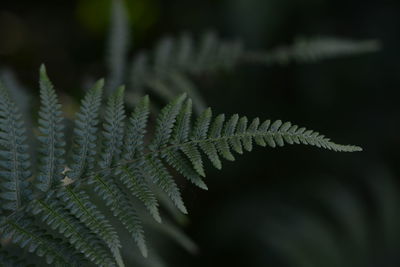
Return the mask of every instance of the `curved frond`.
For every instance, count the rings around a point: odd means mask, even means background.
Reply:
[[[40,192],[29,192],[30,181],[29,160],[21,116],[4,87],[0,83],[0,159],[1,197],[4,201],[0,210],[1,218],[0,233],[29,251],[45,257],[48,263],[57,266],[69,266],[82,263],[83,257],[99,266],[125,266],[120,252],[121,244],[120,239],[114,227],[92,198],[94,193],[103,200],[114,216],[129,232],[142,255],[146,257],[148,252],[142,220],[146,220],[139,207],[133,205],[132,198],[137,198],[155,220],[150,222],[191,250],[195,250],[195,246],[172,226],[163,226],[156,223],[161,221],[159,202],[170,212],[184,216],[187,212],[177,181],[172,177],[175,171],[181,174],[190,182],[203,189],[208,189],[204,181],[206,160],[210,161],[215,168],[222,169],[222,159],[234,161],[237,155],[252,150],[257,145],[272,148],[295,144],[303,144],[336,151],[348,152],[361,151],[360,147],[349,145],[339,145],[317,132],[287,122],[255,119],[251,120],[237,114],[230,116],[220,114],[213,117],[211,109],[206,109],[193,121],[194,104],[183,93],[162,109],[153,128],[149,126],[149,99],[146,95],[139,101],[132,114],[127,118],[124,103],[124,86],[119,87],[109,98],[101,119],[99,114],[101,105],[103,83],[102,79],[86,94],[76,118],[73,136],[73,147],[69,161],[64,160],[64,142],[61,107],[44,67],[40,70],[41,107],[39,117],[40,165],[36,175]],[[170,55],[173,43],[166,43],[159,48],[157,65],[160,73],[169,64],[183,65],[188,58],[200,62],[198,67],[212,64],[218,45],[212,36],[202,42],[199,56],[190,49],[190,45],[182,43],[182,50],[176,62],[172,62],[177,55]],[[33,215],[51,228],[48,232],[36,224],[38,220],[32,220]],[[49,234],[54,231],[59,232],[60,241]],[[98,125],[102,122],[103,128],[99,139]],[[153,134],[146,136],[148,127]],[[11,209],[11,214],[3,212]]]
[[[143,201],[154,217],[158,218],[158,211],[155,216],[156,199],[147,184],[148,179],[160,187],[169,197],[178,209],[183,213],[187,212],[178,187],[164,163],[165,162],[184,176],[190,181],[203,189],[208,189],[201,177],[205,175],[203,153],[208,157],[216,168],[221,169],[221,157],[231,161],[235,160],[234,152],[241,154],[245,151],[251,151],[254,145],[274,147],[290,144],[305,144],[336,151],[348,152],[361,151],[360,147],[348,145],[339,145],[315,131],[293,125],[289,122],[284,123],[279,120],[273,121],[267,120],[261,123],[259,119],[254,119],[249,125],[247,118],[235,114],[225,121],[225,115],[221,114],[212,119],[211,109],[206,109],[199,117],[192,127],[191,122],[191,100],[185,100],[186,96],[182,95],[165,107],[161,112],[157,120],[154,136],[148,146],[148,152],[144,151],[143,142],[148,112],[148,99],[144,98],[133,114],[130,123],[125,144],[126,150],[123,154],[123,161],[118,164],[117,173],[122,182],[132,191],[133,195]]]

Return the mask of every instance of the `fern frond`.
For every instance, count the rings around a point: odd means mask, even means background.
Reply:
[[[176,95],[186,92],[193,100],[196,113],[200,113],[206,108],[204,100],[192,82],[190,78],[225,70],[229,71],[243,63],[270,65],[275,64],[286,64],[292,61],[304,63],[331,58],[373,52],[379,50],[379,43],[374,40],[356,41],[329,37],[321,38],[299,39],[293,45],[264,51],[255,51],[244,49],[242,44],[237,41],[229,41],[221,39],[214,32],[206,32],[201,39],[196,40],[186,33],[176,38],[166,37],[157,44],[153,52],[148,53],[142,52],[138,53],[131,63],[128,91],[130,93],[129,98],[134,100],[144,92],[149,91],[168,101],[174,99]]]
[[[163,163],[158,157],[154,156],[150,156],[145,158],[143,162],[144,165],[143,168],[145,172],[155,184],[159,186],[170,198],[174,204],[182,213],[186,214],[187,210],[182,199],[179,189],[176,183],[166,168]]]
[[[178,188],[175,182],[159,158],[153,155],[145,158],[143,162],[144,166],[143,167],[146,172],[153,182],[159,186],[162,190],[166,192],[178,209],[180,209],[183,213],[187,213]],[[155,152],[167,144],[170,140],[174,125],[183,103],[186,97],[186,93],[179,97],[163,108],[157,120],[155,132],[153,139],[149,147],[151,151]]]
[[[161,112],[157,120],[154,136],[147,147],[148,151],[144,150],[144,138],[148,115],[148,98],[146,97],[141,101],[130,119],[128,130],[125,141],[125,149],[122,156],[124,161],[118,163],[117,174],[121,180],[139,199],[143,201],[154,217],[158,217],[158,211],[154,216],[154,209],[157,205],[154,195],[147,186],[147,177],[159,186],[169,197],[177,208],[183,213],[187,212],[181,197],[178,187],[163,162],[163,159],[172,167],[183,174],[186,178],[202,188],[207,188],[199,176],[204,176],[203,162],[200,150],[204,152],[217,168],[221,168],[220,156],[229,160],[234,160],[233,151],[242,154],[244,150],[251,151],[253,147],[253,142],[258,145],[274,147],[289,144],[306,144],[338,151],[359,151],[360,147],[338,145],[316,132],[293,125],[289,122],[283,123],[279,120],[273,122],[267,120],[260,124],[259,119],[255,119],[247,126],[248,120],[245,116],[240,118],[236,113],[226,121],[223,114],[219,115],[212,119],[211,110],[207,109],[199,117],[193,127],[191,127],[191,111],[192,105],[190,100],[185,100],[186,96],[182,95],[165,107]],[[117,190],[103,181],[101,191],[108,190],[110,197],[106,200],[113,205],[117,205],[109,199],[113,196],[119,201]],[[95,178],[105,180],[100,175]],[[152,203],[150,207],[148,203]]]
[[[131,192],[133,196],[138,198],[145,206],[154,219],[158,222],[161,222],[161,218],[159,212],[158,206],[159,206],[157,199],[155,195],[151,190],[143,170],[138,170],[139,166],[143,166],[142,160],[139,164],[133,164],[133,166],[122,166],[118,168],[117,173],[120,179],[127,187]]]
[[[70,244],[74,246],[75,249],[83,254],[87,258],[94,263],[100,266],[116,266],[112,256],[108,252],[101,241],[87,228],[82,225],[74,216],[65,209],[57,199],[54,194],[50,193],[43,199],[37,199],[29,205],[29,209],[32,214],[37,216],[40,215],[43,222],[49,225],[52,229],[57,231],[68,239]]]
[[[147,257],[148,253],[142,225],[140,219],[134,209],[132,208],[130,203],[124,192],[115,183],[113,179],[108,179],[112,177],[104,177],[100,175],[95,175],[89,179],[89,184],[95,184],[94,191],[105,201],[106,205],[110,207],[115,217],[117,217],[129,232],[137,244],[141,253],[145,257]]]
[[[314,62],[326,59],[349,55],[353,55],[372,52],[379,50],[380,44],[375,40],[358,41],[334,38],[330,37],[321,37],[317,38],[312,38],[308,39],[302,38],[295,40],[294,44],[290,46],[279,47],[266,52],[246,52],[242,58],[245,61],[252,63],[260,63],[269,65],[276,64],[284,65],[292,62],[303,63]]]
[[[121,85],[116,91],[109,99],[107,107],[105,111],[105,121],[103,125],[104,129],[103,134],[103,143],[104,150],[101,154],[101,159],[98,165],[102,168],[108,168],[114,163],[120,159],[124,136],[124,121],[126,116],[124,106],[124,92],[125,88]]]
[[[26,215],[17,214],[7,218],[2,222],[2,226],[0,228],[0,232],[3,238],[11,238],[12,242],[17,244],[22,248],[26,248],[30,253],[34,253],[40,257],[45,257],[48,264],[52,264],[55,266],[80,266],[82,259],[81,255],[71,250],[69,246],[60,239],[55,239],[44,230],[34,225],[33,220]],[[1,263],[5,263],[2,260]],[[14,264],[9,266],[15,266]]]
[[[92,203],[88,195],[85,191],[75,189],[74,185],[70,185],[59,190],[57,194],[57,198],[61,200],[65,207],[89,229],[105,242],[110,249],[114,256],[117,262],[122,261],[120,253],[120,249],[121,245],[119,238],[114,228],[106,217],[99,211],[97,206]]]
[[[103,125],[103,150],[100,156],[99,167],[105,169],[109,168],[120,159],[124,137],[124,122],[125,118],[124,99],[124,87],[120,86],[116,91],[109,99],[105,114],[105,121]],[[143,255],[147,257],[147,248],[146,246],[141,223],[135,212],[127,200],[122,190],[116,185],[113,177],[105,177],[110,176],[110,172],[98,175],[91,181],[97,185],[96,186],[95,190],[106,202],[106,204],[114,209],[114,215],[118,217],[132,235],[140,250]],[[118,242],[111,247],[113,251],[116,251],[120,245],[117,236],[114,234],[114,240],[118,240]]]
[[[124,158],[125,162],[118,163],[120,178],[134,194],[146,204],[148,188],[141,186],[146,185],[147,176],[164,191],[172,201],[183,213],[187,212],[176,184],[163,162],[165,161],[189,180],[200,187],[206,189],[206,185],[200,177],[205,175],[203,164],[203,156],[200,151],[206,154],[216,168],[221,169],[221,157],[231,161],[235,160],[234,152],[241,154],[245,151],[251,151],[254,144],[271,147],[282,146],[286,144],[302,144],[315,146],[336,151],[350,152],[362,150],[356,146],[339,145],[317,132],[293,125],[289,122],[283,123],[279,120],[273,121],[267,120],[261,123],[257,117],[248,126],[248,119],[235,114],[226,121],[225,115],[221,114],[212,119],[211,109],[207,109],[201,114],[192,128],[190,121],[192,104],[190,100],[185,101],[186,96],[182,95],[165,107],[158,118],[154,136],[148,147],[150,151],[143,153],[143,141],[147,116],[148,101],[145,97],[146,109],[143,104],[134,114],[131,120],[130,131],[135,134],[136,138],[126,142],[127,151]]]
[[[234,42],[222,41],[213,33],[206,33],[196,46],[192,37],[187,34],[183,34],[179,37],[174,39],[169,37],[163,38],[155,48],[153,53],[149,55],[143,52],[139,53],[132,63],[130,74],[131,75],[130,86],[133,92],[143,92],[146,88],[165,99],[171,100],[178,94],[185,92],[193,99],[195,108],[198,113],[204,110],[206,103],[190,81],[187,75],[198,75],[213,72],[219,70],[228,70],[235,66],[240,58],[242,47],[240,43],[235,41]]]
[[[42,182],[41,190],[46,191],[51,187],[54,179],[61,180],[64,161],[62,157],[64,153],[63,148],[58,149],[64,145],[61,121],[61,112],[60,107],[57,102],[57,98],[53,88],[46,74],[44,67],[41,67],[41,81],[42,109],[40,113],[41,118],[40,123],[40,131],[46,136],[41,139],[43,144],[44,160],[44,166],[40,169],[39,182]],[[117,260],[121,258],[119,251],[121,245],[115,230],[104,216],[98,211],[96,206],[89,201],[89,196],[83,191],[77,191],[71,186],[58,191],[58,198],[62,200],[64,205],[91,230],[106,242],[116,257]],[[81,121],[77,120],[77,129],[87,130],[84,132],[80,132],[76,130],[75,133],[79,133],[77,138],[83,139],[81,144],[87,144],[87,152],[81,152],[82,162],[74,162],[84,166],[86,160],[89,164],[93,159],[94,138],[96,129],[92,123],[92,128],[87,128],[79,123],[83,122],[89,123],[83,117]],[[96,107],[91,106],[91,105],[100,103],[100,97],[95,86],[86,98],[86,106],[83,106],[80,114],[93,122],[95,114],[89,114],[96,111]],[[74,173],[82,172],[83,167],[77,167],[82,170]],[[97,88],[102,86],[100,82]],[[54,178],[57,174],[59,178]]]
[[[14,212],[6,217],[3,212],[0,232],[10,237],[23,248],[30,243],[31,251],[41,256],[46,256],[49,263],[72,262],[81,256],[100,266],[124,266],[120,252],[121,243],[114,228],[91,199],[90,188],[100,197],[129,232],[145,257],[148,252],[140,214],[131,203],[129,193],[140,200],[155,220],[161,222],[158,200],[167,208],[175,206],[182,213],[187,213],[179,188],[171,173],[173,169],[200,188],[206,189],[204,163],[206,156],[216,168],[221,169],[221,158],[233,161],[236,153],[241,154],[245,151],[251,151],[255,145],[274,147],[289,144],[305,144],[332,150],[349,152],[360,151],[360,147],[339,145],[319,133],[287,122],[267,120],[261,123],[258,118],[251,121],[236,114],[226,118],[223,113],[213,118],[211,109],[205,109],[192,125],[192,102],[184,93],[162,109],[157,119],[153,136],[147,140],[146,133],[149,114],[149,97],[143,97],[127,121],[124,105],[124,87],[120,87],[110,96],[105,110],[101,140],[97,140],[103,81],[101,80],[86,94],[76,118],[73,136],[73,148],[70,162],[65,164],[63,159],[64,145],[62,128],[61,109],[52,85],[42,66],[40,83],[41,87],[42,105],[39,116],[39,127],[42,157],[38,178],[41,194],[34,195],[29,192],[27,180],[30,176],[27,149],[20,114],[5,90],[0,84],[0,154],[2,197],[8,202],[3,206]],[[25,216],[29,213],[35,215],[61,235],[66,244],[59,243]],[[216,43],[211,39],[203,44],[202,56],[214,53]],[[164,230],[179,239],[179,233],[170,228]],[[64,164],[72,169],[65,174],[61,171]],[[161,66],[171,59],[165,58]],[[67,185],[64,180],[71,180]],[[59,183],[62,177],[64,184]]]
[[[185,93],[170,103],[165,107],[162,110],[160,114],[157,119],[155,132],[152,143],[149,145],[150,150],[155,151],[163,146],[165,146],[171,136],[173,130],[174,124],[179,113],[182,105],[186,97]]]
[[[141,99],[130,117],[125,139],[123,157],[125,161],[133,161],[134,159],[142,157],[144,152],[144,140],[146,132],[146,127],[148,122],[149,110],[149,99],[147,95]],[[140,162],[133,164],[129,167],[125,166],[120,167],[118,170],[120,180],[124,183],[134,196],[144,203],[145,206],[156,221],[161,222],[161,218],[159,214],[157,200],[154,194],[151,190],[147,182],[146,176],[143,173]]]
[[[186,159],[179,150],[175,149],[168,149],[162,152],[162,156],[171,167],[175,169],[180,173],[187,179],[195,185],[202,189],[207,190],[209,189],[198,173],[194,170],[193,169],[190,161]]]
[[[31,191],[27,179],[31,176],[30,167],[30,158],[28,152],[28,147],[26,144],[26,137],[24,125],[22,121],[22,116],[15,104],[11,99],[7,90],[0,82],[0,165],[2,169],[0,173],[1,181],[1,189],[0,197],[3,201],[1,207],[6,210],[10,210],[14,211],[18,209],[23,205],[25,201],[31,197]]]
[[[46,192],[55,186],[58,186],[60,181],[63,177],[62,172],[64,168],[65,164],[64,156],[65,152],[65,143],[63,130],[64,128],[61,106],[58,102],[58,99],[53,86],[47,75],[45,66],[43,64],[40,69],[40,85],[41,107],[39,114],[39,127],[38,127],[40,135],[38,138],[41,144],[40,150],[41,154],[39,172],[37,178],[38,182],[37,186],[41,191]]]
[[[144,139],[146,132],[146,127],[148,122],[149,112],[149,96],[144,96],[139,102],[136,107],[134,111],[129,119],[129,123],[126,135],[124,146],[124,160],[132,160],[136,156],[143,154],[144,144]]]
[[[82,102],[80,110],[76,116],[73,142],[74,140],[74,145],[72,153],[72,159],[71,170],[68,174],[70,178],[74,180],[79,178],[86,172],[91,170],[94,164],[96,152],[97,128],[99,112],[101,101],[102,90],[104,85],[104,80],[101,79],[89,90]]]

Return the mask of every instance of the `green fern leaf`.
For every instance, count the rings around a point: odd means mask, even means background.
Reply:
[[[45,257],[50,264],[62,265],[64,260],[69,263],[82,262],[78,258],[83,257],[100,266],[124,266],[120,251],[121,244],[114,228],[91,199],[90,188],[100,197],[118,220],[129,231],[143,256],[147,256],[147,247],[139,209],[133,206],[128,193],[140,200],[156,221],[161,222],[158,200],[169,210],[174,205],[182,213],[187,213],[178,185],[171,175],[171,169],[180,173],[188,180],[202,189],[208,188],[202,179],[205,175],[203,155],[207,157],[216,168],[222,168],[220,157],[231,161],[235,160],[234,154],[252,150],[254,145],[278,147],[288,144],[305,144],[332,150],[350,152],[362,150],[356,146],[339,145],[319,133],[287,122],[267,120],[261,123],[258,118],[251,121],[236,114],[225,120],[225,114],[220,114],[213,119],[211,109],[205,109],[192,125],[192,101],[183,94],[162,109],[156,121],[153,138],[145,142],[149,113],[149,100],[147,96],[141,99],[126,123],[124,103],[124,87],[119,87],[109,98],[105,109],[101,140],[97,139],[103,80],[99,81],[86,95],[77,116],[73,137],[74,143],[70,162],[66,164],[63,159],[64,145],[61,109],[52,85],[43,66],[40,79],[42,104],[39,116],[39,129],[42,155],[38,175],[38,186],[42,193],[35,196],[29,192],[27,180],[30,176],[27,149],[20,115],[5,89],[0,85],[0,164],[5,171],[1,172],[1,197],[7,201],[2,209],[10,209],[14,212],[5,217],[3,210],[0,232],[22,247],[29,245],[29,251]],[[35,215],[60,234],[66,243],[58,242],[34,224],[27,213]],[[212,63],[212,56],[218,48],[212,38],[205,41],[202,49],[207,65]],[[171,64],[168,52],[160,66]],[[71,172],[61,172],[63,165],[71,166]],[[176,237],[176,231],[169,229],[163,230]]]
[[[37,186],[41,191],[46,192],[55,186],[57,186],[62,178],[62,172],[65,166],[64,153],[65,155],[65,144],[63,131],[64,127],[62,123],[63,120],[62,115],[61,106],[58,102],[57,96],[55,92],[52,84],[47,75],[46,70],[43,64],[40,69],[40,84],[41,106],[39,113],[39,129],[40,135],[38,138],[41,144],[40,151],[42,155],[40,162],[39,173],[37,178],[38,182]]]
[[[113,179],[108,179],[111,177],[103,177],[100,175],[95,175],[90,179],[88,183],[95,185],[94,191],[105,201],[106,205],[110,207],[115,217],[117,217],[125,227],[131,234],[133,238],[137,244],[141,253],[145,257],[147,257],[148,253],[147,247],[144,235],[142,224],[139,217],[130,203],[124,192],[120,189]]]
[[[166,161],[169,165],[175,169],[191,182],[195,185],[202,189],[207,190],[208,190],[208,187],[197,172],[193,170],[193,168],[191,162],[186,159],[177,149],[171,148],[173,149],[168,149],[163,152],[162,156]]]
[[[189,100],[186,100],[178,116],[176,121],[176,125],[174,128],[174,130],[172,138],[172,143],[174,143],[178,144],[187,141],[189,137],[190,127],[191,127],[190,123],[192,112],[192,103],[191,99],[187,99]]]
[[[189,134],[191,129],[190,120],[192,113],[192,102],[189,98],[185,103],[181,110],[180,114],[178,116],[176,124],[174,128],[174,133],[172,137],[172,143],[177,144],[185,142],[189,139]],[[181,147],[182,152],[186,154],[192,163],[195,169],[201,176],[205,176],[203,165],[200,153],[197,148],[197,147],[189,145]]]
[[[149,100],[148,96],[144,96],[139,102],[134,111],[129,119],[128,127],[124,144],[124,148],[123,157],[125,161],[133,161],[134,159],[143,155],[144,143],[144,139],[149,113]],[[118,174],[119,178],[127,187],[132,193],[136,197],[141,201],[142,201],[153,217],[156,221],[161,222],[161,218],[158,209],[158,202],[155,196],[151,191],[147,182],[140,168],[140,164],[136,163],[129,167],[123,166],[117,169],[116,173]]]
[[[228,139],[224,138],[221,138],[222,132],[223,127],[225,119],[225,114],[221,114],[216,117],[216,118],[213,123],[210,130],[209,137],[211,140],[215,140],[211,143],[216,147],[217,151],[221,154],[221,156],[230,161],[234,161],[235,159],[231,152],[230,151],[229,146],[227,142]]]
[[[123,266],[122,258],[120,252],[121,245],[117,234],[114,228],[106,218],[90,200],[88,194],[84,191],[75,190],[71,185],[59,191],[58,197],[65,203],[67,208],[83,223],[92,231],[100,237],[109,247],[119,265]],[[105,114],[105,119],[103,135],[105,150],[100,154],[101,158],[98,165],[102,168],[109,168],[112,164],[114,160],[118,160],[121,149],[123,137],[125,113],[123,105],[123,94],[124,88],[120,87],[109,99]],[[87,156],[87,162],[91,163],[93,161],[96,151],[92,152],[88,152],[82,154]],[[95,140],[89,136],[85,137],[92,151],[94,150]],[[91,100],[97,104],[100,100],[99,94]],[[96,116],[87,119],[95,119],[97,114],[85,114],[88,116]],[[96,132],[97,128],[93,125],[92,131]],[[87,97],[90,97],[92,92],[89,92]],[[98,107],[93,111],[97,113]],[[81,110],[84,111],[85,107],[84,105]],[[87,101],[88,104],[92,101]],[[79,128],[79,123],[76,124]]]
[[[100,168],[108,168],[120,159],[124,136],[124,122],[125,118],[124,99],[124,92],[125,88],[121,85],[116,91],[109,99],[107,107],[105,113],[105,122],[103,125],[104,129],[103,134],[103,143],[104,150],[101,154],[101,160],[99,163]]]
[[[110,168],[114,163],[119,161],[121,157],[122,146],[124,139],[124,123],[125,117],[124,100],[124,92],[125,88],[121,85],[109,99],[105,114],[105,121],[103,125],[103,150],[100,156],[99,167],[103,169]],[[105,177],[110,176],[110,172],[100,175],[96,175],[92,181],[96,183],[96,189],[97,191],[103,188],[101,192],[106,195],[99,195],[106,201],[107,205],[111,205],[116,209],[114,213],[122,222],[133,236],[141,251],[144,256],[147,256],[147,249],[144,238],[143,231],[140,221],[132,207],[128,205],[128,201],[125,199],[123,191],[119,189],[115,182],[113,177]],[[118,238],[115,233],[112,239],[108,239],[107,242],[118,259],[119,251],[118,249],[120,246]],[[106,223],[105,219],[103,217],[103,223]],[[112,181],[103,181],[106,179]],[[114,199],[110,202],[113,197]]]
[[[82,102],[80,110],[76,116],[74,134],[74,145],[72,153],[72,161],[71,170],[68,174],[70,179],[74,180],[79,178],[93,168],[96,152],[97,128],[98,120],[98,115],[101,102],[102,89],[104,85],[104,80],[99,80],[88,92]]]
[[[25,201],[31,197],[31,191],[29,187],[29,183],[27,179],[31,176],[30,167],[30,158],[28,152],[28,147],[25,143],[26,139],[25,130],[22,120],[22,116],[15,104],[10,98],[9,94],[6,88],[0,82],[0,142],[1,146],[0,151],[0,165],[3,169],[0,173],[2,190],[0,192],[0,197],[3,201],[1,207],[6,210],[10,210],[14,211],[22,207]]]
[[[124,146],[125,150],[124,151],[124,160],[132,160],[135,156],[142,155],[144,146],[144,137],[146,133],[146,128],[148,120],[149,114],[149,96],[144,96],[139,102],[134,111],[129,119],[129,123],[126,135]]]
[[[138,198],[145,206],[152,216],[157,222],[161,222],[161,218],[159,212],[158,206],[159,206],[157,199],[155,195],[151,190],[148,183],[145,175],[142,170],[139,170],[138,167],[143,165],[142,161],[141,164],[135,164],[129,167],[123,166],[118,169],[117,174],[119,174],[120,180],[124,183],[134,196]]]
[[[66,243],[59,239],[55,239],[44,230],[34,225],[32,218],[26,215],[16,214],[9,217],[3,221],[0,230],[2,234],[2,238],[11,238],[12,242],[17,244],[22,248],[26,248],[29,252],[34,253],[40,257],[45,257],[48,264],[52,264],[55,266],[79,266],[84,260],[81,255],[71,249]],[[1,261],[1,264],[5,262]]]
[[[160,159],[154,156],[150,156],[145,158],[143,167],[146,173],[154,183],[158,185],[170,198],[174,204],[182,213],[186,214],[187,210],[181,197],[181,195],[178,187],[174,180]]]
[[[199,116],[196,122],[192,131],[192,135],[191,140],[204,140],[207,138],[207,134],[210,126],[212,116],[212,112],[210,108],[208,108]],[[199,147],[208,157],[212,163],[217,169],[221,169],[222,165],[220,160],[216,149],[214,145],[209,142],[203,142],[205,143],[200,143]],[[212,126],[215,127],[215,125]],[[212,130],[215,131],[215,129]]]
[[[212,121],[211,116],[211,110],[207,109],[197,120],[193,128],[190,125],[191,101],[181,104],[185,96],[181,96],[161,111],[153,141],[149,145],[150,151],[145,154],[138,154],[136,158],[129,158],[126,164],[137,169],[141,168],[144,176],[148,176],[155,183],[169,196],[174,204],[184,213],[186,212],[178,187],[161,161],[162,158],[172,167],[181,173],[189,180],[203,188],[207,188],[199,176],[204,176],[202,156],[200,150],[206,154],[216,168],[220,168],[221,164],[218,153],[227,160],[235,160],[232,150],[243,154],[243,148],[248,151],[252,150],[253,140],[257,145],[274,147],[288,144],[301,143],[338,151],[360,151],[360,147],[338,145],[316,132],[294,126],[289,122],[283,123],[279,120],[274,121],[266,120],[260,126],[259,119],[253,120],[251,124],[247,126],[248,119],[244,117],[240,118],[236,113],[226,123],[224,114],[219,115]],[[130,174],[131,181],[138,181],[138,175]],[[181,110],[177,111],[178,105]],[[145,128],[142,123],[141,129]]]
[[[40,213],[43,222],[48,224],[53,230],[57,230],[60,234],[64,235],[75,248],[75,249],[83,254],[87,258],[94,263],[100,266],[115,266],[115,262],[104,246],[96,236],[92,234],[90,230],[84,226],[63,207],[53,194],[49,193],[45,199],[38,199],[30,203],[29,209],[32,214],[38,216]]]
[[[149,147],[153,151],[155,151],[163,146],[168,142],[170,137],[173,130],[174,124],[181,108],[182,104],[186,97],[186,93],[177,98],[165,107],[162,110],[157,120],[155,134],[152,142]]]
[[[197,147],[196,145],[191,144],[187,144],[183,146],[182,145],[181,149],[185,155],[186,155],[193,165],[193,166],[196,171],[200,176],[205,177],[205,172],[204,170],[202,158],[200,152]]]
[[[121,245],[119,238],[114,228],[106,217],[98,210],[97,206],[90,201],[88,194],[84,191],[75,189],[74,185],[70,185],[65,187],[58,191],[57,198],[61,200],[65,207],[89,229],[104,241],[110,249],[114,256],[117,262],[121,262],[122,260],[120,253],[120,249]]]

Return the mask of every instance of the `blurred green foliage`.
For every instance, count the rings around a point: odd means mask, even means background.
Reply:
[[[104,34],[109,28],[110,9],[112,0],[81,0],[77,2],[76,15],[82,26],[93,34]],[[152,26],[159,20],[160,5],[158,0],[120,0],[124,2],[128,12],[129,25],[135,34],[142,35]]]

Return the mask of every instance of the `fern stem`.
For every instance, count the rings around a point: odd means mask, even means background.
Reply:
[[[265,133],[250,133],[238,134],[231,136],[224,136],[216,138],[210,138],[202,140],[196,140],[188,141],[184,143],[176,144],[169,145],[157,150],[151,151],[144,153],[138,157],[130,160],[121,161],[113,166],[106,168],[101,168],[93,172],[82,178],[87,178],[99,174],[104,171],[109,171],[125,165],[135,163],[146,158],[157,155],[161,153],[170,149],[179,148],[188,145],[192,144],[199,145],[203,143],[225,141],[236,138],[254,137],[260,137],[273,136],[280,133],[278,132],[269,132]],[[361,147],[353,146],[348,147],[344,145],[339,145],[332,142],[321,139],[320,141],[322,141],[325,143],[336,146],[344,150],[336,150],[346,152],[349,151],[362,151]],[[300,134],[296,134],[284,133],[290,136],[299,138],[305,136]],[[310,139],[313,137],[309,137]]]
[[[170,149],[177,149],[186,145],[190,145],[191,144],[196,145],[205,144],[211,142],[227,141],[234,138],[254,138],[259,137],[263,138],[268,137],[273,137],[276,135],[282,136],[285,135],[296,138],[304,138],[309,141],[316,141],[318,140],[324,144],[329,145],[328,149],[333,149],[337,151],[342,151],[346,152],[355,151],[362,151],[361,147],[355,146],[351,146],[339,145],[332,142],[326,139],[311,137],[313,136],[306,136],[302,134],[286,132],[285,133],[279,132],[268,131],[266,132],[260,132],[236,134],[231,136],[223,136],[215,138],[210,138],[199,140],[193,140],[178,144],[174,144],[166,146],[154,151],[149,151],[130,160],[124,160],[117,163],[112,166],[105,168],[101,168],[86,175],[81,177],[81,180],[90,178],[100,174],[103,172],[108,171],[114,170],[122,166],[123,166],[141,161],[145,158],[147,158],[161,154],[161,153]],[[8,216],[9,217],[16,213],[24,207],[21,207],[21,209],[15,211]],[[66,187],[70,186],[75,183],[75,179],[71,184],[65,185]],[[43,194],[37,199],[43,198],[47,195]]]

